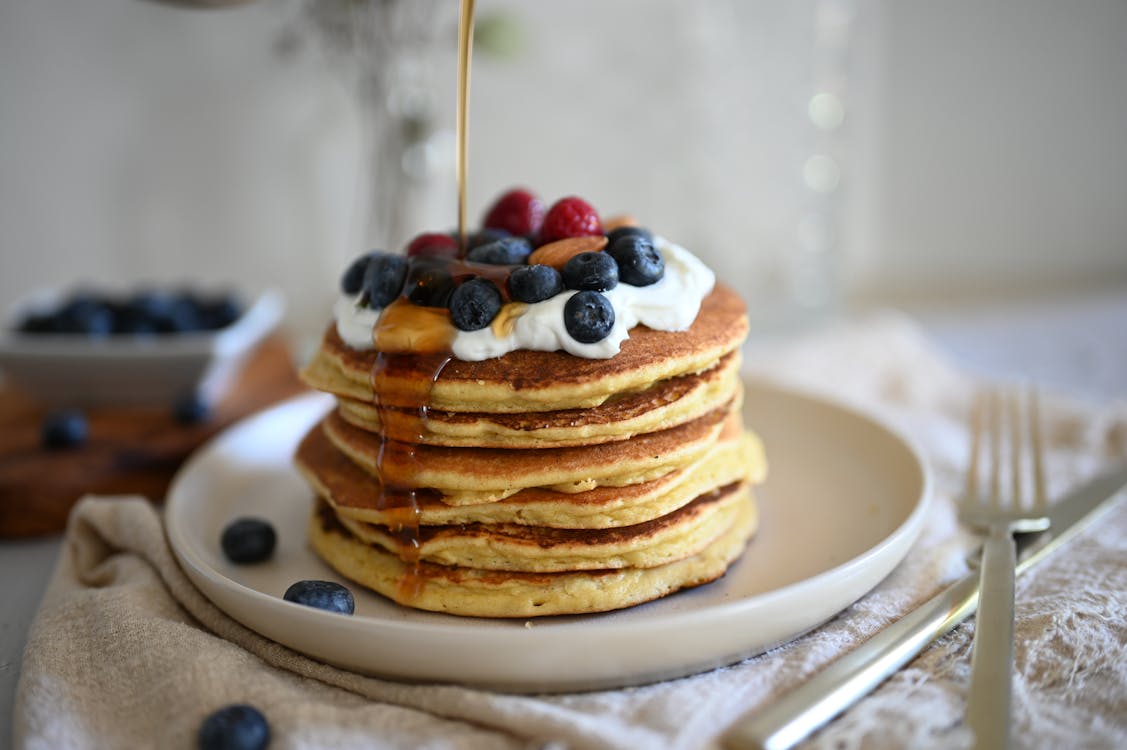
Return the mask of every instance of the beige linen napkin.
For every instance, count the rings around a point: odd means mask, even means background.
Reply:
[[[272,727],[274,748],[697,748],[710,741],[745,710],[772,701],[967,571],[965,559],[975,540],[958,526],[951,501],[960,486],[966,450],[965,412],[973,381],[948,365],[913,324],[895,316],[839,326],[789,344],[749,350],[751,372],[824,392],[874,412],[915,440],[934,474],[936,494],[923,535],[904,563],[873,591],[829,623],[784,646],[725,669],[639,688],[556,696],[516,696],[454,686],[406,684],[366,677],[321,664],[259,636],[226,616],[196,590],[176,564],[166,542],[158,509],[138,498],[86,498],[72,513],[63,554],[29,635],[15,707],[15,743],[17,748],[193,748],[198,725],[209,712],[231,702],[249,702],[262,710]],[[1018,582],[1015,732],[1020,747],[1127,747],[1127,565],[1127,502],[1120,502],[1100,524]],[[968,674],[972,620],[929,649],[866,699],[804,745],[811,747],[951,747],[966,743],[960,725]],[[1127,403],[1097,409],[1051,395],[1044,400],[1050,488],[1058,494],[1113,460],[1127,458]]]

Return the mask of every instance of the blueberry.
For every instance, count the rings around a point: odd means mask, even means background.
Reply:
[[[362,288],[367,299],[367,305],[372,308],[383,308],[390,304],[401,292],[407,275],[408,263],[404,256],[385,253],[374,253],[365,269]]]
[[[617,262],[619,279],[624,283],[639,287],[654,284],[663,277],[665,268],[663,257],[650,240],[638,235],[625,235],[608,246],[607,253]]]
[[[574,256],[568,260],[563,269],[562,276],[565,286],[570,289],[581,290],[604,291],[614,288],[618,282],[618,268],[613,258],[605,253],[601,252],[586,252]]]
[[[513,265],[525,263],[532,249],[530,244],[525,238],[510,237],[475,247],[466,255],[469,261],[498,265]]]
[[[479,229],[479,231],[468,236],[467,241],[468,250],[500,240],[512,237],[511,233],[504,229],[492,228],[487,228]]]
[[[88,434],[88,426],[85,416],[81,411],[74,409],[63,409],[48,414],[43,422],[41,432],[41,440],[44,447],[50,449],[60,449],[77,447],[86,442]]]
[[[188,290],[184,290],[174,295],[169,305],[154,316],[155,330],[159,333],[184,333],[202,330],[203,324],[200,307],[194,293]]]
[[[105,336],[113,332],[113,312],[105,302],[92,293],[80,292],[71,297],[56,315],[56,330],[63,333],[77,334],[95,337]]]
[[[111,304],[114,312],[114,334],[145,335],[156,333],[156,323],[157,311],[164,308],[165,301],[171,306],[171,296],[164,294],[158,294],[154,292],[142,292],[139,296],[116,300]]]
[[[269,745],[271,738],[269,725],[261,712],[252,706],[244,704],[232,704],[219,709],[207,717],[200,726],[197,737],[197,743],[200,750],[263,750]]]
[[[567,301],[564,310],[564,323],[569,334],[579,343],[594,343],[606,338],[615,323],[615,315],[613,307],[608,299],[597,291],[586,290],[578,292]]]
[[[48,312],[34,312],[26,315],[21,319],[17,325],[17,330],[22,333],[36,334],[49,333],[55,332],[57,325],[57,319],[54,313]]]
[[[243,305],[236,295],[228,293],[203,298],[198,301],[199,316],[203,328],[207,330],[219,330],[232,324],[239,318],[243,311]]]
[[[490,325],[501,309],[503,303],[501,293],[491,281],[480,277],[468,280],[456,288],[450,297],[449,308],[453,325],[460,330],[471,331],[482,329]]]
[[[624,226],[616,229],[607,234],[608,242],[608,247],[612,245],[623,237],[630,236],[636,236],[641,237],[653,244],[654,238],[651,232],[643,228],[635,226]]]
[[[355,605],[352,593],[345,587],[335,582],[318,580],[302,580],[291,585],[284,594],[283,598],[288,601],[332,612],[351,615],[355,610]]]
[[[355,259],[348,267],[342,276],[340,282],[340,286],[341,292],[347,295],[355,295],[359,293],[363,287],[365,273],[369,263],[376,254],[375,252],[365,254]]]
[[[210,415],[210,406],[200,393],[192,392],[181,397],[174,402],[172,409],[173,418],[180,424],[195,424],[205,421]]]
[[[444,261],[430,261],[421,259],[413,262],[411,272],[406,284],[406,294],[409,300],[421,306],[436,307],[446,307],[455,288],[455,283]]]
[[[154,289],[139,289],[127,298],[119,300],[116,307],[120,311],[127,310],[138,316],[154,318],[166,313],[174,306],[174,296],[168,292]]]
[[[559,272],[553,267],[541,264],[534,264],[514,269],[510,275],[508,281],[510,294],[517,301],[529,303],[534,303],[549,299],[563,291],[564,287],[562,278]]]
[[[233,563],[244,564],[262,562],[272,556],[276,543],[276,532],[271,523],[261,518],[243,517],[230,522],[224,529],[221,536],[221,546],[227,558]]]

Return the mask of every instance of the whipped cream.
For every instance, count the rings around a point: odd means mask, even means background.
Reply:
[[[568,290],[542,302],[531,304],[517,319],[509,335],[498,337],[491,326],[477,331],[457,331],[451,347],[454,356],[464,361],[478,361],[500,356],[519,349],[545,351],[564,350],[574,355],[594,359],[607,359],[618,353],[631,328],[639,324],[661,331],[680,331],[689,328],[698,314],[702,300],[710,293],[715,283],[715,274],[687,249],[656,236],[655,247],[663,256],[665,267],[664,277],[652,285],[640,287],[622,283],[602,293],[610,301],[615,313],[614,325],[606,338],[594,343],[581,343],[570,336],[564,323],[564,307],[575,291]],[[372,334],[381,311],[360,305],[361,294],[351,296],[341,295],[334,307],[337,331],[343,341],[352,348],[360,350],[374,349]]]

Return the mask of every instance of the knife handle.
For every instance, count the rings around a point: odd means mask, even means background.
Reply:
[[[918,654],[935,639],[947,633],[973,612],[977,605],[979,589],[979,577],[976,573],[963,578],[831,664],[798,687],[763,709],[747,714],[736,722],[717,742],[727,750],[783,750],[792,746],[826,723],[873,689]]]
[[[786,750],[815,731],[869,692],[923,650],[930,642],[949,632],[977,609],[980,580],[976,571],[961,579],[827,667],[803,684],[765,708],[745,714],[716,743],[727,750]],[[1015,573],[1020,575],[1073,538],[1113,506],[1127,485],[1127,465],[1122,463],[1063,496],[1052,508],[1050,530],[1023,536],[1017,541],[1019,561]]]

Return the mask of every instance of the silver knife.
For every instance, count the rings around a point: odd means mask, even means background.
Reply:
[[[827,667],[800,686],[765,708],[746,713],[716,743],[726,750],[782,750],[793,746],[867,694],[918,654],[933,641],[947,633],[976,611],[978,602],[979,576],[975,570]],[[1111,507],[1118,494],[1127,484],[1127,464],[1105,473],[1067,494],[1051,508],[1051,530],[1018,537],[1018,574],[1025,572],[1073,537]]]

